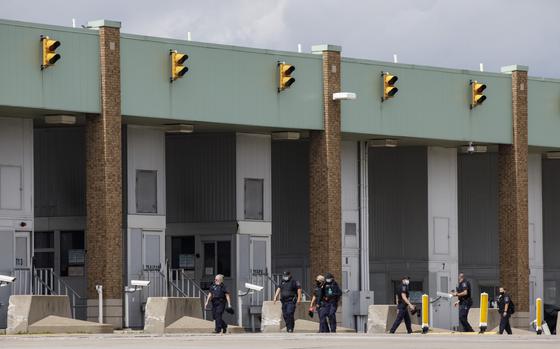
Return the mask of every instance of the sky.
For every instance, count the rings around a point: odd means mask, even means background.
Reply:
[[[179,39],[187,39],[187,33],[191,31],[192,40],[197,41],[280,50],[295,51],[300,43],[304,52],[309,52],[311,45],[327,43],[342,46],[342,56],[387,61],[393,61],[393,55],[397,53],[399,63],[425,65],[475,70],[483,63],[485,71],[498,72],[502,66],[513,64],[529,65],[529,75],[560,79],[560,0],[244,0],[125,0],[0,0],[0,18],[67,26],[71,26],[73,17],[78,26],[86,24],[89,20],[106,19],[122,21],[122,32]]]

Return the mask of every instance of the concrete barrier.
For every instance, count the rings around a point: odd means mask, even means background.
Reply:
[[[8,322],[6,334],[43,333],[112,333],[114,328],[110,325],[76,320],[72,319],[70,304],[68,296],[50,296],[28,295],[12,295],[9,300],[8,315]]]
[[[494,308],[488,309],[487,330],[490,331],[498,326],[500,322],[500,315],[498,309]],[[468,321],[471,326],[475,332],[479,332],[480,318],[480,308],[470,308],[468,316]]]
[[[282,315],[281,302],[274,303],[273,301],[264,301],[262,308],[261,332],[270,332],[268,333],[280,332],[285,326]],[[318,323],[318,315],[315,313],[313,318],[309,317],[308,310],[310,306],[310,302],[302,302],[296,306],[295,316],[297,328],[297,320],[304,320]]]
[[[161,334],[166,333],[166,329],[171,325],[186,316],[192,318],[203,319],[201,298],[170,297],[149,297],[146,304],[144,333]]]
[[[367,333],[371,334],[378,333],[385,333],[389,331],[396,318],[397,314],[397,305],[370,305],[368,308],[368,312]],[[420,326],[421,324],[421,319],[417,316],[411,315],[411,320],[412,324]],[[404,322],[400,327],[404,327]]]

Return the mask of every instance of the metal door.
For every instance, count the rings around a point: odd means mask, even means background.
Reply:
[[[432,326],[438,328],[450,329],[452,325],[452,300],[447,298],[440,298],[432,304],[432,311],[433,317],[432,322]],[[450,279],[451,281],[450,273],[446,272],[437,272],[437,291],[440,292],[448,293],[450,289]]]

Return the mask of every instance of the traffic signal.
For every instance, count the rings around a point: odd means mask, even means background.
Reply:
[[[477,81],[470,80],[471,90],[471,94],[472,98],[470,108],[472,109],[477,106],[481,104],[485,101],[487,97],[482,93],[486,88],[487,86],[484,84]]]
[[[288,88],[295,82],[295,77],[294,79],[291,75],[295,70],[295,66],[288,64],[284,62],[278,62],[279,79],[278,92],[280,92]]]
[[[188,58],[188,54],[179,53],[175,50],[170,50],[171,66],[171,72],[170,83],[182,77],[188,72],[188,68],[183,65]]]
[[[62,56],[54,51],[60,46],[60,41],[52,39],[47,36],[41,36],[42,52],[42,61],[41,68],[42,70],[50,66],[55,64]]]
[[[398,81],[398,77],[387,72],[383,72],[382,74],[383,84],[383,94],[382,101],[384,101],[395,96],[398,91],[398,88],[393,85]]]

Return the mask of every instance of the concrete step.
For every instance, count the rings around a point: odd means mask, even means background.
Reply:
[[[165,328],[165,333],[212,333],[215,327],[213,321],[204,320],[199,318],[184,316],[171,324]],[[228,325],[228,333],[243,333],[246,331],[238,326]]]
[[[71,333],[85,333],[90,334],[113,333],[113,326],[108,324],[102,324],[52,315],[44,318],[36,322],[29,326],[29,333],[33,334],[50,333],[54,334]]]

